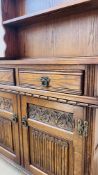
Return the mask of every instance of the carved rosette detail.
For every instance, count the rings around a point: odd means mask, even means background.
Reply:
[[[9,112],[13,112],[13,104],[11,99],[3,98],[5,97],[0,97],[0,109],[5,110]]]
[[[70,113],[66,112],[53,109],[51,109],[35,105],[29,104],[28,110],[30,111],[28,113],[30,118],[34,120],[40,121],[40,122],[44,123],[60,128],[71,131],[73,131],[75,123],[75,121],[73,117],[73,113]]]

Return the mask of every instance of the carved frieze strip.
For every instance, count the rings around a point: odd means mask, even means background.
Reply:
[[[84,107],[88,107],[93,108],[91,107],[96,108],[98,108],[97,102],[95,101],[93,105],[93,102],[91,103],[88,102],[88,103],[85,102],[85,98],[84,97],[84,102],[79,103],[81,102],[77,101],[76,102],[74,97],[74,100],[64,99],[52,97],[41,95],[30,93],[25,92],[23,91],[19,91],[17,88],[17,91],[15,87],[14,90],[10,89],[6,89],[0,88],[0,91],[5,92],[9,92],[10,93],[23,95],[27,96],[31,96],[35,98],[45,99],[58,102],[67,104],[72,105]],[[81,100],[81,95],[80,98]]]

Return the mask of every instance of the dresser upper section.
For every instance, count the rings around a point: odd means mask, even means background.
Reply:
[[[66,59],[66,57],[79,57],[87,59],[87,57],[92,57],[98,55],[98,26],[98,4],[97,0],[33,0],[35,1],[29,0],[18,0],[20,1],[14,0],[2,0],[2,11],[3,25],[6,33],[4,38],[7,48],[5,54],[6,59],[10,58],[12,59],[31,58],[29,59],[42,58],[49,59],[55,56],[55,59],[63,57]]]

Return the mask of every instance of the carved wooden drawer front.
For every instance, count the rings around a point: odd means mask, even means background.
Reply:
[[[0,84],[5,84],[3,85],[7,84],[10,85],[14,85],[15,84],[14,79],[14,69],[2,68],[0,68]]]
[[[32,88],[41,89],[52,91],[56,91],[60,93],[68,93],[82,95],[83,93],[83,88],[84,90],[83,83],[83,71],[64,71],[60,72],[58,71],[54,72],[40,71],[24,70],[20,69],[19,72],[19,74],[20,86],[24,87],[28,87]]]

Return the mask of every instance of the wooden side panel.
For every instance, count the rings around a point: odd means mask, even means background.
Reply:
[[[17,0],[1,0],[2,4],[3,20],[11,19],[9,18],[14,18],[15,17],[17,13],[15,12],[17,12],[16,3]]]
[[[98,173],[98,109],[96,109],[95,115],[95,119],[94,122],[95,120],[94,128],[95,126],[94,135],[94,145],[93,152],[92,163],[93,161],[92,168],[92,173],[93,175],[97,175]]]
[[[7,58],[14,59],[19,56],[18,49],[18,45],[19,47],[18,43],[17,30],[18,29],[8,28],[10,27],[5,27],[5,39],[4,37],[6,45],[7,46],[5,54],[6,58],[7,60]]]
[[[98,96],[98,65],[96,65],[96,69],[95,73],[96,71],[95,76],[95,84],[94,95],[97,96]]]
[[[94,143],[93,146],[93,150],[92,163],[93,161],[92,166],[92,173],[93,175],[97,175],[98,173],[98,109],[96,109],[94,115],[94,124],[93,126],[94,130],[93,139]],[[96,75],[95,80],[95,88],[94,95],[98,97],[98,65],[96,65],[96,72],[95,70],[96,74],[94,75]]]
[[[14,28],[5,27],[5,38],[4,36],[5,43],[7,48],[6,49],[5,55],[6,59],[7,59],[11,58],[10,59],[14,57],[15,60],[15,57],[18,57],[18,46],[17,42],[18,42],[17,34],[17,30],[15,28],[13,29]],[[1,0],[2,4],[2,15],[3,21],[9,19],[13,18],[17,16],[17,0]]]
[[[84,77],[84,72],[82,71],[70,71],[64,72],[66,71],[58,72],[42,72],[44,71],[37,72],[25,70],[20,70],[19,73],[19,81],[21,86],[34,88],[47,90],[52,91],[56,91],[64,93],[79,94],[83,94],[83,89],[84,89],[83,85]],[[47,87],[43,87],[41,80],[42,77],[48,77],[49,81],[49,86]]]
[[[92,96],[93,97],[94,96],[96,92],[95,91],[95,86],[96,82],[95,77],[95,65],[88,65],[86,66],[85,75],[86,75],[85,78],[85,93],[83,93],[87,96]]]

